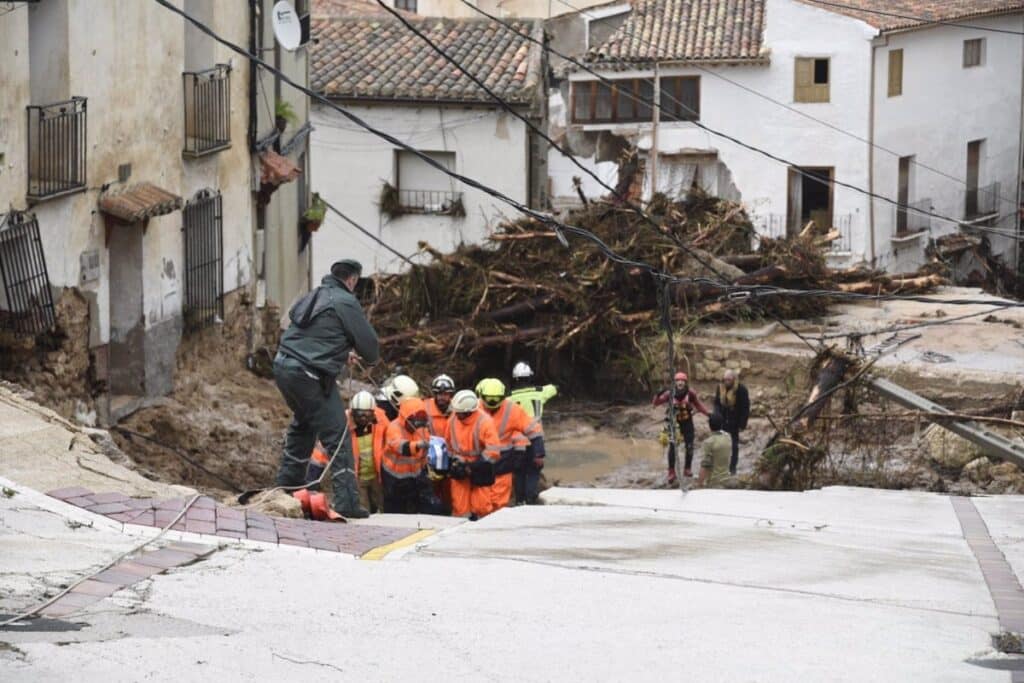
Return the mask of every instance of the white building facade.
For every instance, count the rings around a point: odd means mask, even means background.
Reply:
[[[542,205],[546,176],[541,148],[523,121],[497,106],[465,76],[452,76],[453,66],[425,62],[438,59],[424,42],[394,20],[363,18],[314,21],[314,35],[319,40],[313,58],[313,85],[340,105],[381,130],[410,145],[447,169],[476,180],[525,205]],[[396,272],[408,265],[400,256],[418,260],[421,242],[448,253],[461,244],[481,244],[497,223],[518,213],[504,202],[453,179],[418,156],[365,131],[332,108],[316,103],[313,109],[312,172],[318,183],[313,189],[332,207],[313,239],[313,269],[324,274],[335,260],[354,257],[364,265],[364,274]],[[500,30],[492,34],[493,58],[481,55],[465,66],[476,76],[486,81],[522,115],[542,126],[544,98],[541,49],[522,38]],[[471,20],[428,20],[417,24],[439,42],[478,41],[488,29],[486,22]],[[542,36],[539,23],[524,23],[521,28]],[[440,81],[425,83],[422,74],[434,73]],[[412,54],[412,58],[400,61],[387,56]]]
[[[809,220],[841,231],[832,255],[838,262],[869,262],[893,271],[912,270],[923,261],[928,238],[957,230],[964,219],[1014,233],[1020,181],[1022,54],[1019,37],[956,27],[889,26],[870,13],[840,14],[828,7],[800,0],[655,0],[636,4],[629,18],[602,44],[592,46],[588,59],[605,77],[621,83],[614,96],[587,71],[573,69],[551,104],[553,123],[565,125],[568,142],[613,186],[615,179],[615,155],[624,142],[635,146],[645,155],[645,191],[684,195],[694,182],[711,193],[743,202],[760,235],[779,236],[800,230]],[[549,161],[554,202],[572,199],[567,178],[580,174],[553,149]],[[974,18],[970,24],[1021,31],[1020,2],[1005,2],[997,16]],[[903,94],[889,96],[889,50],[903,49]],[[965,42],[982,38],[983,64],[964,67]],[[659,122],[652,113],[618,90],[649,99],[661,92]],[[913,210],[897,211],[892,201],[948,216],[954,221],[929,220]],[[986,211],[992,183],[998,183],[1002,200],[998,211]],[[588,195],[607,192],[588,177],[583,184]],[[671,37],[651,29],[660,24],[680,27]],[[861,6],[883,4],[859,0]]]

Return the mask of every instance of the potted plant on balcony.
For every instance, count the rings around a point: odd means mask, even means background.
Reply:
[[[324,220],[327,208],[326,204],[319,194],[314,192],[312,196],[312,204],[303,214],[304,227],[309,232],[314,232],[318,230]]]
[[[296,124],[298,120],[293,108],[290,103],[284,100],[277,100],[275,107],[275,124],[279,133],[283,133],[289,123]]]

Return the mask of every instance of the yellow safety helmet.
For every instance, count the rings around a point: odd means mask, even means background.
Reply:
[[[501,403],[505,396],[506,390],[504,383],[500,380],[496,378],[485,378],[478,383],[476,387],[476,392],[487,406],[491,408],[497,408]]]

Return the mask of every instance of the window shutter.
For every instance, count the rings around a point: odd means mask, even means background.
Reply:
[[[902,95],[903,89],[903,49],[889,51],[888,76],[888,96],[891,97]]]
[[[807,58],[796,58],[794,71],[795,79],[794,100],[798,102],[811,102],[814,88],[813,79],[814,60]]]

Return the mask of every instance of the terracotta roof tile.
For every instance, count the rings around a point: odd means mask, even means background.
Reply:
[[[346,99],[388,99],[466,102],[492,102],[491,98],[457,68],[447,62],[424,41],[394,18],[349,17],[313,20],[312,31],[317,41],[312,51],[311,68],[312,87],[328,96]],[[465,19],[419,18],[410,21],[421,31],[497,94],[511,103],[529,104],[542,95],[541,48],[526,38],[531,35],[539,40],[543,30],[540,21],[515,20],[511,23],[523,35],[516,35],[488,20]]]
[[[817,3],[810,0],[802,0],[806,4],[861,20],[883,31],[899,30],[920,27],[934,21],[962,21],[991,15],[1024,10],[1024,0],[828,0],[847,7],[838,7],[834,4]]]
[[[761,52],[766,14],[765,0],[633,0],[633,9],[626,21],[602,44],[591,49],[587,61],[599,62],[742,61],[761,61],[767,57]]]
[[[182,198],[147,182],[143,182],[120,190],[103,194],[99,200],[99,208],[103,212],[130,223],[142,221],[152,217],[167,214],[182,208]]]

